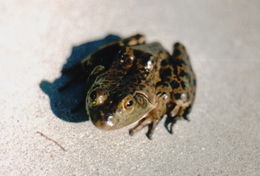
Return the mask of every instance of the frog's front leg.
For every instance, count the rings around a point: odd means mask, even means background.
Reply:
[[[133,136],[134,134],[142,129],[151,123],[151,121],[152,121],[150,117],[148,117],[150,116],[146,117],[140,120],[137,125],[130,129],[129,130],[129,135]]]
[[[145,117],[138,122],[138,124],[129,130],[129,134],[132,136],[137,132],[144,128],[144,127],[148,126],[148,132],[146,134],[149,139],[152,139],[152,136],[156,127],[160,121],[162,119],[157,117],[156,118],[156,113],[155,111],[151,111],[147,116],[148,117]]]

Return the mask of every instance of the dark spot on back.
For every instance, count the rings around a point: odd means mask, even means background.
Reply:
[[[174,79],[171,83],[172,88],[176,88],[175,89],[179,87],[179,83],[175,80]]]
[[[190,74],[186,72],[183,70],[178,74],[178,76],[187,78],[189,83],[191,83],[192,80],[191,79]]]
[[[173,71],[169,68],[164,69],[160,70],[160,76],[161,78],[165,78],[169,76],[171,76],[172,72]]]
[[[144,85],[140,84],[139,87],[139,89],[144,89],[146,87]]]
[[[168,64],[168,61],[166,60],[162,60],[161,63],[162,66],[164,66]]]
[[[182,81],[181,84],[183,88],[187,88],[188,86],[188,84],[184,81]]]
[[[175,99],[180,99],[181,95],[180,93],[175,93],[177,94],[174,94]]]
[[[149,60],[150,60],[151,54],[142,52],[143,51],[135,50],[134,51],[134,55],[137,59],[138,57],[138,63],[142,65],[142,66],[146,65]]]
[[[183,77],[188,75],[183,69],[179,74],[179,76]]]
[[[179,59],[173,58],[172,60],[172,64],[175,66],[181,66],[186,64],[183,59]]]
[[[169,85],[168,83],[161,81],[157,83],[156,86],[157,87],[161,86],[166,87],[170,86]]]

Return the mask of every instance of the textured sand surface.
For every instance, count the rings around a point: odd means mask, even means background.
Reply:
[[[154,1],[150,0],[135,1],[106,0],[68,0],[46,1],[42,0],[32,1],[11,0],[5,1],[1,0],[0,5],[1,14],[0,19],[0,104],[0,176],[46,176],[123,175],[147,175],[206,176],[210,175],[225,176],[257,176],[260,172],[259,164],[260,142],[260,22],[260,0],[247,1],[243,0],[196,0],[187,0],[183,1],[171,0]],[[191,56],[193,66],[198,78],[198,90],[196,102],[190,117],[191,122],[181,121],[176,124],[173,135],[168,134],[161,122],[157,128],[152,141],[146,138],[144,130],[132,137],[128,136],[128,127],[115,131],[105,132],[97,129],[79,113],[71,115],[68,110],[69,106],[77,103],[76,94],[82,92],[82,86],[74,87],[72,91],[59,95],[56,89],[66,78],[61,77],[60,71],[66,62],[75,62],[101,44],[120,36],[127,36],[139,32],[146,34],[148,41],[159,41],[170,51],[174,41],[180,41],[185,44]],[[107,36],[113,34],[118,36]]]

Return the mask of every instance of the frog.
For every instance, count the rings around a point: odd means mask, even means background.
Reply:
[[[165,117],[165,127],[169,133],[173,133],[173,127],[177,120],[183,119],[189,120],[188,115],[191,111],[195,99],[196,89],[196,76],[193,70],[189,56],[185,47],[182,43],[176,42],[173,46],[173,51],[171,55],[159,42],[153,42],[147,43],[145,35],[141,34],[137,34],[112,42],[101,47],[74,66],[61,70],[65,74],[77,71],[86,83],[86,93],[84,97],[84,107],[93,124],[100,129],[107,130],[113,130],[125,127],[131,124],[135,125],[129,129],[129,135],[133,135],[145,127],[148,127],[147,136],[151,140],[155,130],[161,120]],[[62,88],[72,83],[70,82]]]

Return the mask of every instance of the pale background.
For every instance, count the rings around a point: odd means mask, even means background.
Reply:
[[[247,0],[186,0],[182,1],[174,0],[129,0],[125,1],[119,0],[108,1],[102,0],[58,0],[54,1],[38,0],[0,0],[0,7],[0,91],[0,110],[1,114],[0,123],[0,176],[42,176],[46,175],[55,176],[110,175],[156,175],[197,176],[220,175],[257,176],[260,172],[259,164],[260,118],[260,0]],[[180,41],[186,45],[190,54],[198,79],[198,92],[194,108],[190,116],[191,122],[181,121],[175,126],[173,135],[168,134],[162,123],[157,128],[152,141],[148,140],[145,135],[146,129],[132,137],[128,136],[128,127],[116,131],[108,132],[101,131],[94,127],[90,121],[78,123],[69,122],[59,119],[52,110],[49,96],[43,92],[40,86],[44,79],[51,83],[60,77],[60,71],[67,59],[71,54],[72,48],[93,40],[101,39],[110,34],[128,36],[137,32],[145,33],[149,41],[160,41],[167,49],[171,49],[173,42]],[[42,136],[36,132],[40,132],[56,141],[67,150],[63,151],[58,145]]]

